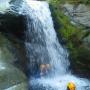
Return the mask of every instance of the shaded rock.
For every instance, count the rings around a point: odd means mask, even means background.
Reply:
[[[25,25],[24,16],[17,14],[16,16],[16,14],[12,12],[10,13],[0,14],[0,32],[2,32],[6,35],[11,38],[17,37],[19,39],[24,39],[24,34],[26,27],[25,29]]]
[[[26,55],[26,51],[24,45],[22,43],[18,42],[17,41],[14,37],[14,39],[10,38],[10,40],[6,39],[6,35],[5,37],[1,32],[0,34],[0,59],[4,61],[3,62],[12,64],[13,65],[16,67],[17,67],[24,72],[27,73],[27,65],[28,61]]]
[[[90,50],[90,35],[86,37],[85,37],[83,41],[86,47],[87,46]]]
[[[2,61],[6,63],[15,64],[13,63],[17,60],[16,59],[13,53],[9,51],[11,50],[8,50],[12,48],[11,45],[11,44],[8,39],[6,39],[0,32],[0,61]]]
[[[9,63],[4,63],[0,61],[0,88],[1,90],[4,89],[8,88],[19,83],[26,81],[26,78],[24,74],[19,70],[12,65],[8,64]]]
[[[54,26],[56,30],[59,40],[61,40],[62,37],[62,41],[66,42],[62,44],[66,45],[65,46],[69,51],[69,57],[70,61],[71,65],[70,63],[70,68],[74,74],[84,77],[89,77],[90,79],[90,47],[89,43],[90,39],[89,40],[90,30],[90,6],[85,5],[83,4],[79,4],[84,1],[86,0],[81,0],[81,2],[79,2],[76,0],[74,1],[76,2],[70,1],[70,2],[65,4],[65,3],[60,2],[60,0],[55,1],[57,2],[53,2],[53,1],[49,4],[51,4],[50,8],[51,8],[52,15],[54,22]],[[67,2],[69,1],[64,1]],[[69,4],[70,3],[72,4]],[[61,44],[61,41],[60,42]]]
[[[86,27],[90,27],[90,7],[83,4],[76,5],[72,4],[67,4],[69,3],[66,4],[62,7],[64,7],[65,14],[69,16],[72,22],[78,25],[82,25]]]
[[[3,60],[3,62],[5,62],[5,63],[9,63],[14,65],[17,66],[17,64],[19,64],[19,66],[22,65],[19,63],[20,61],[20,59],[22,60],[23,63],[23,59],[21,59],[20,57],[22,57],[19,51],[21,50],[22,53],[24,53],[24,51],[23,51],[24,49],[22,50],[20,49],[20,50],[18,50],[21,46],[19,46],[19,44],[16,43],[15,41],[13,42],[13,41],[10,42],[10,40],[7,39],[6,36],[5,36],[2,33],[0,33],[0,60]],[[15,42],[15,45],[14,42]],[[22,55],[25,56],[25,55]],[[27,61],[25,60],[25,61]],[[18,62],[17,61],[18,61]],[[17,63],[16,62],[17,62]],[[25,63],[24,64],[25,64]]]
[[[20,61],[19,60],[18,56],[22,54],[18,54],[16,57],[16,53],[18,52],[15,51],[14,50],[15,50],[15,46],[14,48],[13,45],[7,38],[6,40],[6,37],[1,34],[3,33],[0,33],[0,90],[1,90],[14,86],[12,85],[16,85],[23,82],[27,82],[27,79],[25,75],[22,71],[21,67],[21,65],[22,67],[21,62],[24,62],[22,61]],[[25,63],[23,65],[24,68],[25,66],[24,65]],[[28,89],[23,89],[26,90]],[[14,52],[13,54],[13,50]],[[17,63],[19,62],[21,63]]]
[[[26,26],[25,21],[25,16],[24,16],[20,14],[19,13],[19,9],[21,8],[22,2],[21,4],[22,0],[1,0],[0,3],[0,32],[2,32],[9,37],[9,35],[11,39],[12,38],[16,37],[20,39],[23,39],[21,38],[25,39],[23,38],[24,36],[24,32],[26,29],[25,24]],[[8,3],[8,7],[7,5]]]
[[[1,35],[2,33],[4,37],[2,37],[1,42],[3,39],[7,38],[7,40],[5,40],[2,42],[1,43],[2,46],[5,46],[3,47],[1,47],[1,48],[4,54],[5,53],[8,57],[8,52],[10,54],[11,52],[10,59],[6,60],[8,59],[6,59],[7,57],[5,57],[4,61],[8,63],[12,64],[17,67],[21,70],[23,70],[26,74],[27,70],[26,71],[27,67],[26,69],[27,65],[26,67],[27,62],[26,53],[25,49],[24,44],[25,35],[24,35],[26,28],[25,19],[26,17],[18,13],[17,9],[18,7],[16,6],[20,6],[18,4],[22,5],[18,2],[21,2],[21,0],[11,0],[10,5],[11,3],[10,11],[7,10],[5,13],[0,13],[0,29]],[[12,59],[11,57],[12,55]],[[13,57],[14,55],[14,59]],[[3,57],[3,54],[2,55]]]
[[[29,90],[27,88],[27,84],[25,83],[21,83],[16,85],[15,85],[7,89],[4,90]]]

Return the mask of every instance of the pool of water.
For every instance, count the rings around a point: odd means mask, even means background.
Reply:
[[[76,87],[76,90],[90,90],[90,81],[86,79],[82,78],[79,78],[72,75],[62,75],[64,76],[59,76],[61,77],[57,76],[52,78],[48,77],[37,78],[36,80],[36,78],[32,78],[30,82],[30,83],[32,90],[67,90],[67,85],[70,81],[71,82],[75,83]]]

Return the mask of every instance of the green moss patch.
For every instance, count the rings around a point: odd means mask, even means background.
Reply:
[[[90,32],[82,29],[84,29],[82,26],[78,27],[71,24],[69,17],[65,16],[64,12],[63,11],[62,6],[65,0],[64,1],[60,0],[61,1],[57,0],[55,1],[50,3],[50,7],[51,9],[54,22],[54,26],[58,35],[61,37],[62,37],[63,41],[64,39],[66,43],[66,46],[70,52],[70,56],[71,64],[75,71],[80,71],[78,72],[85,74],[83,73],[87,73],[90,74],[89,72],[90,70],[90,65],[89,67],[90,63],[90,49],[88,48],[86,48],[88,47],[84,45],[83,40],[84,38],[90,35]],[[74,4],[76,4],[75,2]],[[87,1],[88,3],[88,0]]]

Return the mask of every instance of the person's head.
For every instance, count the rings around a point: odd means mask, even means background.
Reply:
[[[75,84],[73,82],[69,82],[67,86],[67,90],[75,90],[76,88]]]
[[[48,74],[50,69],[51,69],[51,68],[50,64],[41,64],[40,67],[40,72],[42,76]]]

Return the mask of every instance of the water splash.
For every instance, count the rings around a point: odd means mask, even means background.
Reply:
[[[35,88],[33,88],[34,87],[38,88],[36,89],[39,90],[67,90],[67,86],[68,82],[74,82],[76,86],[76,90],[90,90],[90,82],[88,80],[81,78],[79,78],[69,74],[66,74],[66,75],[58,77],[54,77],[52,80],[52,78],[48,78],[36,79],[32,79],[32,82],[31,80],[30,85],[32,85],[32,86],[33,89],[31,90],[35,90]],[[46,88],[46,89],[43,88],[47,87]]]
[[[9,1],[11,0],[0,0],[0,13],[5,13],[10,7]]]

